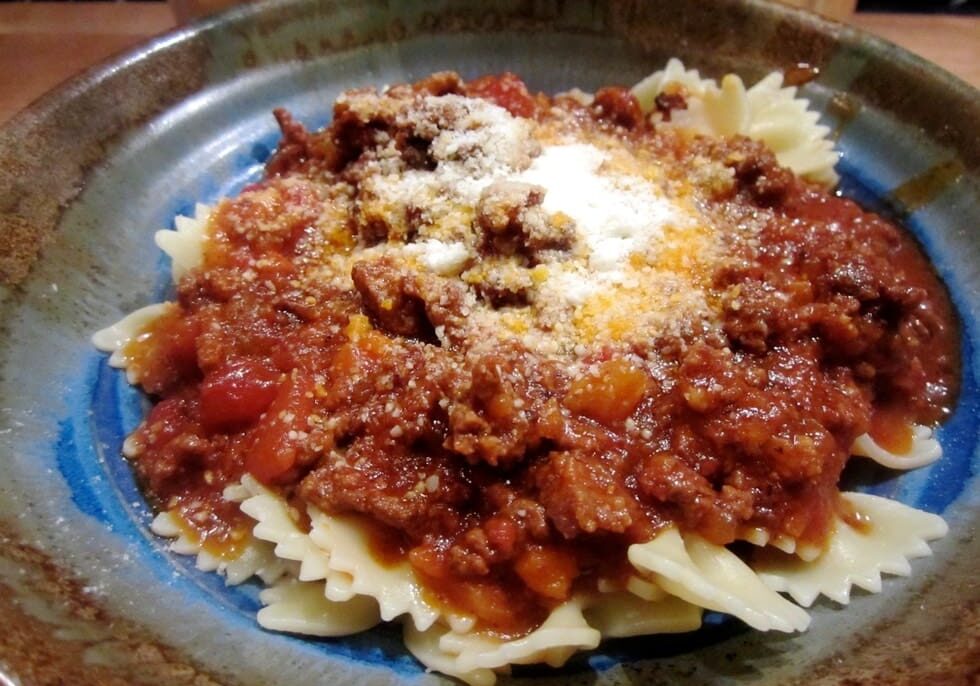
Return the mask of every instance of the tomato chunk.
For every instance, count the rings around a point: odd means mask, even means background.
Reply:
[[[278,389],[276,396],[262,417],[255,431],[252,445],[245,458],[246,470],[263,483],[271,484],[288,478],[300,457],[306,449],[307,420],[313,409],[313,393],[314,385],[310,377],[294,372]]]
[[[485,76],[470,82],[465,86],[467,95],[488,100],[506,109],[515,116],[525,117],[529,118],[534,116],[536,108],[535,101],[529,92],[524,82],[517,76],[510,72],[505,72],[499,75]]]
[[[125,354],[133,360],[133,370],[145,391],[152,394],[160,394],[178,387],[185,382],[194,379],[199,375],[196,344],[200,329],[198,319],[185,315],[178,307],[173,307],[168,312],[152,323],[135,339],[126,346]]]
[[[638,101],[635,96],[628,88],[618,87],[605,87],[596,92],[593,107],[599,117],[618,125],[630,129],[640,128],[644,121],[644,116]]]
[[[226,364],[206,377],[200,388],[200,408],[202,425],[209,431],[226,431],[256,422],[276,397],[280,375],[278,371],[265,363],[249,359],[241,359]]]
[[[153,407],[145,421],[137,431],[137,435],[141,436],[149,446],[162,447],[192,426],[192,421],[188,416],[188,410],[187,403],[179,397],[165,399]]]

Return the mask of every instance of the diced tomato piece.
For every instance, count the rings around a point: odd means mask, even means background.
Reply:
[[[566,600],[569,596],[573,581],[579,572],[575,557],[571,553],[555,548],[535,546],[525,551],[516,561],[515,570],[527,586],[537,594],[557,600]]]
[[[484,76],[466,84],[465,90],[467,95],[488,100],[506,109],[515,116],[525,117],[529,118],[534,116],[536,109],[535,101],[529,92],[524,82],[517,76],[510,72],[505,72],[499,75]]]
[[[228,363],[206,377],[200,388],[200,408],[202,425],[209,431],[229,430],[256,422],[277,396],[280,372],[265,363],[245,358]]]
[[[148,445],[157,446],[162,446],[186,430],[187,426],[191,423],[187,415],[186,401],[179,397],[174,397],[162,401],[154,406],[144,422],[136,433],[146,439]]]
[[[133,368],[140,383],[148,393],[157,394],[178,386],[185,381],[194,378],[199,374],[196,343],[200,330],[200,324],[196,318],[186,316],[176,307],[152,323],[136,338],[128,344],[125,350],[126,355],[133,359]]]
[[[269,406],[255,430],[253,442],[246,455],[245,462],[246,470],[264,483],[271,484],[288,476],[306,447],[307,420],[313,409],[313,397],[314,383],[309,376],[295,372],[280,385],[275,398]]]
[[[620,87],[607,87],[601,89],[597,92],[592,106],[600,117],[625,128],[633,129],[641,127],[644,121],[644,115],[635,96],[628,88]]]
[[[517,543],[519,536],[519,527],[512,519],[501,516],[497,516],[489,518],[484,526],[488,539],[493,547],[508,556],[514,549]]]

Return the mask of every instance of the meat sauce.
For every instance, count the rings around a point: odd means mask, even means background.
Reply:
[[[664,337],[624,353],[603,345],[588,352],[581,374],[508,340],[477,354],[464,345],[442,344],[433,331],[450,333],[462,310],[453,284],[413,276],[384,261],[354,269],[352,286],[310,276],[325,259],[377,241],[377,229],[358,218],[356,166],[373,131],[388,131],[406,160],[425,168],[427,143],[401,135],[393,121],[372,121],[367,128],[338,102],[332,127],[311,134],[279,110],[284,137],[264,180],[218,206],[209,223],[211,239],[203,266],[179,284],[177,306],[127,350],[140,383],[158,402],[132,438],[135,469],[158,506],[179,509],[185,524],[214,549],[233,554],[248,524],[219,494],[247,471],[294,503],[364,517],[382,564],[408,559],[432,600],[477,616],[480,627],[504,636],[524,635],[575,590],[625,582],[630,573],[625,549],[672,523],[718,544],[733,543],[748,526],[820,545],[840,508],[837,483],[855,437],[868,431],[892,451],[908,448],[911,424],[939,422],[954,400],[959,363],[955,319],[944,288],[912,239],[889,222],[795,178],[756,142],[687,138],[653,128],[626,89],[603,88],[592,103],[533,94],[510,73],[463,83],[453,74],[442,74],[391,91],[396,95],[453,93],[491,100],[519,117],[559,118],[586,136],[599,131],[634,151],[656,151],[680,176],[695,158],[715,160],[732,170],[732,186],[702,193],[703,207],[720,222],[761,224],[758,241],[731,242],[731,256],[708,277],[721,328],[702,337]],[[636,360],[654,354],[666,362],[670,378],[656,377]]]

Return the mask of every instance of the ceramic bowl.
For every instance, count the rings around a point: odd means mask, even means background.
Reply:
[[[803,88],[839,140],[843,192],[896,217],[920,238],[953,295],[962,322],[963,376],[960,403],[939,433],[947,456],[933,467],[897,477],[868,468],[848,476],[862,487],[944,515],[952,529],[930,558],[914,561],[912,578],[888,578],[880,595],[857,593],[848,608],[818,603],[811,631],[798,636],[759,634],[712,615],[703,630],[691,635],[613,641],[576,658],[560,671],[525,667],[515,672],[517,682],[554,683],[827,684],[956,681],[980,664],[976,563],[978,556],[977,356],[980,273],[980,95],[948,74],[885,42],[782,6],[727,0],[590,2],[579,0],[495,0],[481,3],[289,0],[250,5],[171,33],[81,75],[26,110],[0,130],[0,337],[0,614],[5,624],[0,646],[0,666],[24,684],[357,684],[436,683],[403,649],[398,630],[386,627],[345,639],[314,640],[264,632],[254,623],[258,586],[226,587],[218,576],[200,572],[147,531],[151,513],[119,454],[121,441],[144,412],[144,402],[89,344],[91,332],[166,294],[169,275],[150,235],[199,202],[211,202],[256,179],[278,136],[271,109],[284,105],[310,127],[326,123],[333,98],[345,88],[411,80],[445,68],[470,76],[509,70],[523,75],[533,89],[548,91],[635,82],[674,55],[713,77],[733,69],[748,79],[802,62],[819,67],[821,76]]]

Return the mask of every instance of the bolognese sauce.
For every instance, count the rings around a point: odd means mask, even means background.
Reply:
[[[381,563],[408,559],[432,600],[477,617],[479,627],[504,636],[524,635],[577,589],[626,582],[628,545],[649,540],[669,523],[724,546],[753,528],[819,547],[841,509],[837,484],[855,439],[864,432],[898,453],[908,446],[911,425],[939,422],[954,400],[958,370],[957,328],[947,293],[913,239],[891,223],[794,176],[762,145],[744,138],[708,139],[651,125],[628,90],[605,87],[593,97],[534,95],[511,73],[470,81],[445,72],[408,86],[347,92],[336,102],[332,125],[310,133],[284,111],[275,112],[284,135],[263,179],[218,205],[211,217],[203,264],[178,283],[176,304],[128,348],[132,373],[157,402],[126,448],[150,496],[180,516],[213,549],[233,549],[247,524],[221,491],[248,472],[292,502],[363,517]],[[591,179],[603,192],[587,201]],[[684,106],[680,95],[657,106]]]

